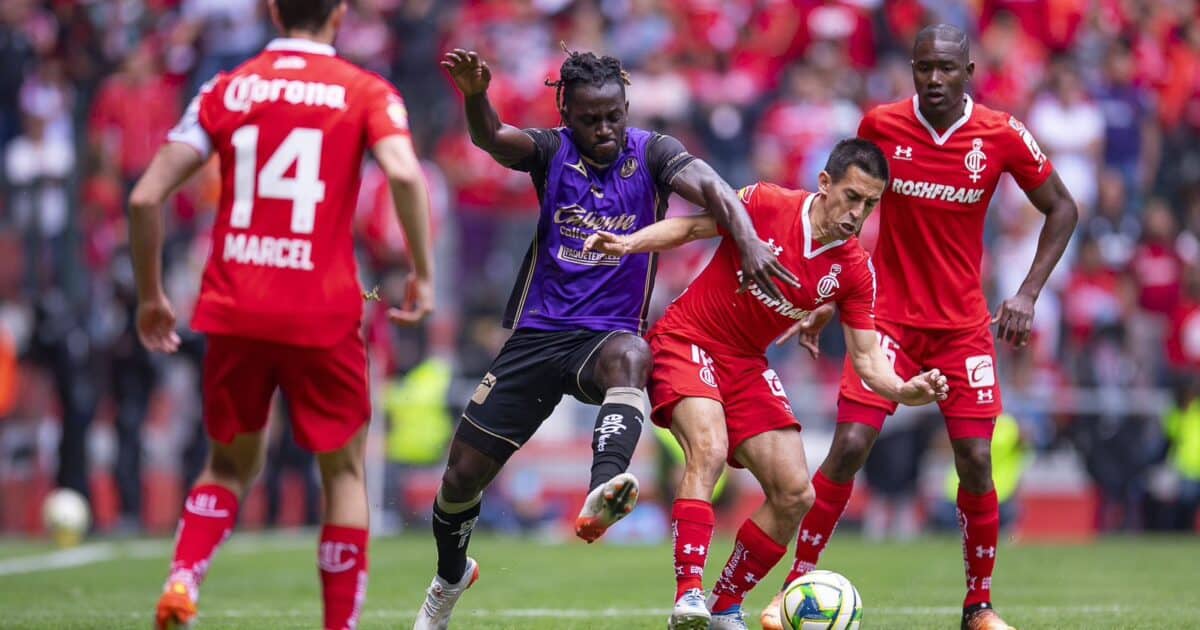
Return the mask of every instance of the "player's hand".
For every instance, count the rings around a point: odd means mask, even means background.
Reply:
[[[1017,347],[1024,347],[1030,339],[1033,319],[1035,311],[1033,297],[1018,293],[1003,302],[992,319],[991,324],[998,324],[997,337]]]
[[[603,231],[596,231],[585,240],[584,247],[584,251],[595,251],[603,254],[620,257],[628,254],[630,250],[627,239],[624,235],[618,235]]]
[[[814,359],[818,358],[820,354],[819,345],[819,334],[832,318],[835,310],[833,303],[826,303],[814,310],[809,312],[800,320],[796,322],[780,337],[775,341],[776,345],[782,345],[793,337],[798,337],[799,345],[809,352],[810,356]]]
[[[945,400],[948,395],[948,384],[946,378],[937,368],[917,375],[902,385],[900,389],[900,402],[905,405],[918,406],[932,402]]]
[[[387,316],[392,323],[403,326],[417,326],[429,314],[433,311],[434,297],[432,281],[427,278],[421,278],[415,273],[408,276],[403,307],[395,307],[389,308]]]
[[[164,295],[160,295],[155,298],[139,302],[137,308],[137,331],[139,339],[146,348],[152,352],[173,353],[177,350],[180,344],[180,338],[176,331],[176,318],[169,300]]]
[[[444,55],[440,65],[447,70],[456,86],[464,96],[471,96],[484,93],[487,89],[491,79],[491,73],[487,63],[481,60],[477,52],[456,48]]]
[[[741,262],[742,276],[738,293],[748,290],[751,284],[757,284],[760,289],[772,299],[782,301],[783,295],[778,286],[774,284],[774,279],[778,279],[794,287],[800,287],[798,279],[780,263],[770,244],[760,239],[756,239],[753,243],[747,246],[739,246],[742,258]]]

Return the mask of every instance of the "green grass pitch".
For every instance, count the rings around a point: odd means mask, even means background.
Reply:
[[[1061,546],[1010,544],[1002,547],[994,588],[998,610],[1019,629],[1200,628],[1200,602],[1194,595],[1200,572],[1200,540],[1193,538],[1118,538],[1085,545]],[[504,629],[664,628],[673,593],[670,549],[666,545],[636,546],[553,544],[477,535],[471,552],[481,563],[481,579],[461,600],[452,627],[463,629]],[[28,543],[0,543],[0,628],[57,629],[148,628],[169,555],[169,540],[89,544],[64,553]],[[318,628],[320,612],[313,534],[262,535],[236,535],[216,557],[201,599],[199,629]],[[961,551],[955,538],[937,538],[908,543],[871,544],[849,534],[838,537],[827,552],[822,566],[846,574],[861,591],[865,604],[864,628],[956,629],[963,585]],[[360,625],[362,629],[409,628],[433,571],[433,541],[415,533],[372,541],[370,588]],[[746,608],[756,629],[758,613],[781,583],[787,559],[750,596]],[[711,586],[729,551],[728,539],[715,541],[705,585]]]

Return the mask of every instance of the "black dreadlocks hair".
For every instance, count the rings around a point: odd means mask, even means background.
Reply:
[[[568,50],[564,41],[561,45],[567,56],[560,68],[560,77],[557,81],[545,80],[545,86],[556,88],[556,104],[560,110],[564,107],[566,88],[582,85],[600,86],[612,81],[619,82],[622,86],[630,84],[629,74],[623,69],[620,60],[607,55],[598,57],[593,53]]]

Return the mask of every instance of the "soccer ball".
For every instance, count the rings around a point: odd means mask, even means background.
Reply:
[[[863,615],[862,600],[857,590],[846,577],[832,571],[814,570],[786,585],[781,603],[781,615],[790,630],[858,630]]]
[[[69,547],[78,544],[88,529],[91,517],[88,503],[81,494],[69,488],[57,488],[48,494],[43,504],[42,514],[44,526],[52,535],[59,547]]]

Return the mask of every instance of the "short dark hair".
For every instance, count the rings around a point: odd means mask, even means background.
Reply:
[[[607,55],[598,57],[593,52],[581,52],[567,50],[564,43],[563,49],[568,55],[560,67],[560,78],[555,81],[546,80],[547,86],[556,88],[556,103],[560,109],[564,107],[568,88],[584,85],[601,86],[610,82],[616,82],[623,87],[629,84],[629,76],[618,59]]]
[[[297,30],[314,32],[323,27],[336,7],[342,4],[344,0],[275,0],[282,26],[285,31]]]
[[[960,50],[960,59],[970,60],[970,41],[965,31],[957,26],[943,23],[926,26],[919,31],[914,40],[914,56],[917,45],[926,40],[939,41],[945,41],[957,45]]]
[[[889,169],[886,157],[880,148],[872,142],[861,138],[848,138],[838,142],[829,156],[824,169],[835,183],[839,181],[844,177],[851,166],[857,166],[868,175],[886,183],[889,179]]]

